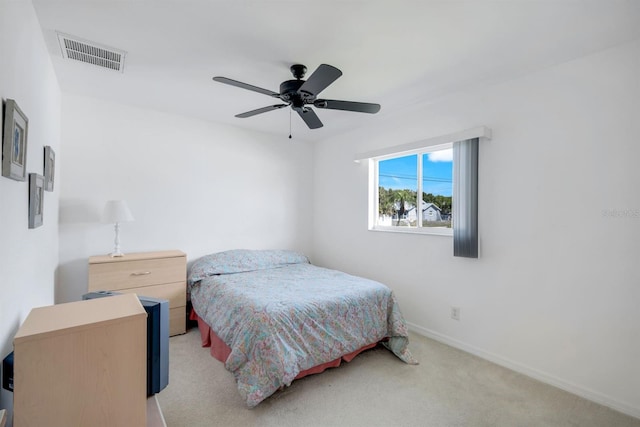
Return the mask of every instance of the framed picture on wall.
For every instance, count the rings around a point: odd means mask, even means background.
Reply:
[[[53,191],[54,187],[55,169],[55,153],[50,146],[44,146],[44,181],[45,179],[44,187],[46,191]]]
[[[8,98],[5,104],[4,125],[3,141],[2,176],[20,181],[25,181],[26,177],[27,150],[28,128],[28,119],[14,100]]]
[[[44,176],[33,173],[29,173],[29,221],[28,219],[29,229],[37,228],[43,224],[43,209],[44,187]]]

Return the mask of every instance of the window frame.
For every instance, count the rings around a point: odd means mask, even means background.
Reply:
[[[421,224],[423,219],[420,211],[420,219],[415,227],[384,226],[378,224],[379,194],[379,162],[386,160],[414,155],[417,155],[417,173],[416,179],[417,183],[416,199],[413,204],[419,207],[422,199],[423,187],[423,156],[426,154],[447,149],[453,149],[453,141],[449,142],[429,145],[415,149],[404,151],[399,151],[377,156],[369,157],[369,201],[368,206],[369,216],[368,227],[369,231],[416,234],[446,236],[453,237],[453,227],[425,227]],[[452,219],[456,201],[452,199]],[[453,181],[454,177],[452,172],[452,185],[456,185]]]

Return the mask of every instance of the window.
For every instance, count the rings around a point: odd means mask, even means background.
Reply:
[[[375,173],[375,204],[377,209],[372,229],[396,231],[408,231],[452,235],[453,149],[451,143],[434,147],[426,148],[409,155],[386,156],[373,160]]]
[[[453,235],[453,256],[473,258],[479,258],[478,205],[478,179],[479,141],[491,139],[491,130],[482,126],[464,131],[357,154],[354,160],[358,163],[366,159],[369,167],[369,215],[368,226],[370,230],[397,231]]]

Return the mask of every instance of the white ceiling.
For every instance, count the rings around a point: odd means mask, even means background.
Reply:
[[[289,134],[289,109],[281,109],[242,120],[233,115],[276,103],[268,96],[211,81],[213,76],[223,76],[278,92],[280,82],[293,78],[288,67],[296,62],[307,65],[309,75],[323,62],[341,69],[344,75],[321,93],[323,98],[380,103],[383,109],[376,115],[326,110],[316,110],[325,127],[310,131],[295,113],[292,118],[294,138],[315,141],[379,121],[420,104],[431,103],[451,93],[460,92],[506,80],[621,43],[640,38],[640,1],[636,0],[475,0],[462,1],[354,0],[220,0],[216,1],[88,0],[65,1],[33,0],[62,90],[69,93],[87,95],[285,136]],[[56,30],[127,52],[124,74],[62,58]]]

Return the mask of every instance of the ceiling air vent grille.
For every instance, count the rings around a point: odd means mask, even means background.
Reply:
[[[66,34],[58,33],[58,38],[62,52],[64,58],[71,59],[90,64],[103,68],[119,72],[123,72],[124,65],[125,51],[120,50],[84,40]]]

